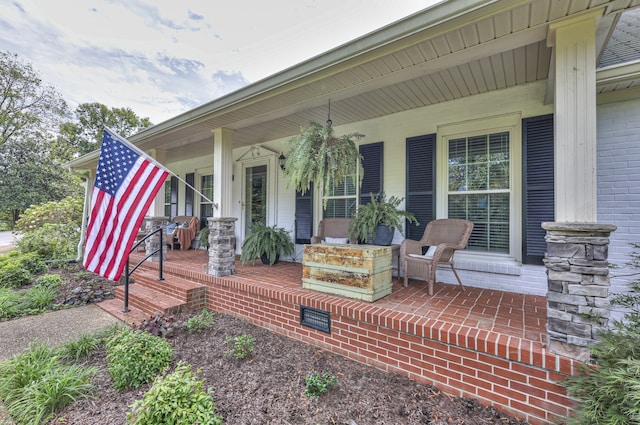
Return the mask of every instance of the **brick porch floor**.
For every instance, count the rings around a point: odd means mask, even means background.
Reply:
[[[402,284],[402,280],[394,277],[392,293],[372,304],[378,307],[389,309],[403,313],[413,314],[427,318],[520,338],[544,344],[546,340],[546,298],[542,296],[528,295],[476,288],[466,286],[466,291],[461,292],[457,285],[436,283],[433,296],[429,296],[424,282],[410,279],[407,289]],[[227,278],[237,280],[258,281],[262,284],[276,288],[296,288],[303,291],[301,278],[302,272],[302,265],[298,263],[280,262],[272,266],[263,265],[258,261],[243,265],[236,260],[236,274]],[[206,250],[192,250],[184,251],[174,250],[167,253],[166,266],[206,274],[208,260]],[[132,263],[142,258],[142,253],[134,253],[132,257]],[[373,303],[352,300],[367,305]],[[326,295],[338,299],[342,297]]]

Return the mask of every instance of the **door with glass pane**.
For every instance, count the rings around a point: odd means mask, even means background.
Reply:
[[[267,174],[267,165],[259,165],[245,168],[244,225],[245,236],[247,234],[251,224],[256,223],[267,224],[267,191],[268,187]]]

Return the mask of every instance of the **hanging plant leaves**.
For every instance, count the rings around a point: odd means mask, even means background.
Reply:
[[[289,178],[287,185],[293,184],[296,190],[303,193],[307,192],[313,183],[323,190],[325,194],[329,193],[333,182],[340,182],[346,177],[354,178],[357,174],[359,178],[358,186],[361,184],[364,173],[362,165],[362,158],[354,141],[363,138],[364,134],[356,133],[350,133],[336,138],[333,128],[329,125],[324,126],[312,121],[309,126],[301,128],[300,134],[288,141],[290,148],[285,163],[284,175]],[[324,203],[326,209],[326,197]]]

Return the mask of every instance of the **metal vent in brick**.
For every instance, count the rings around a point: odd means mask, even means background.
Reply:
[[[331,321],[329,312],[316,309],[310,307],[300,306],[300,321],[301,325],[310,327],[323,332],[331,333],[330,327]]]

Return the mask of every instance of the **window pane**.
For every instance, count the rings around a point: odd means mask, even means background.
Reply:
[[[510,183],[509,132],[449,140],[449,176],[448,217],[466,219],[474,222],[474,229],[468,244],[468,250],[487,251],[509,253],[510,227]]]

